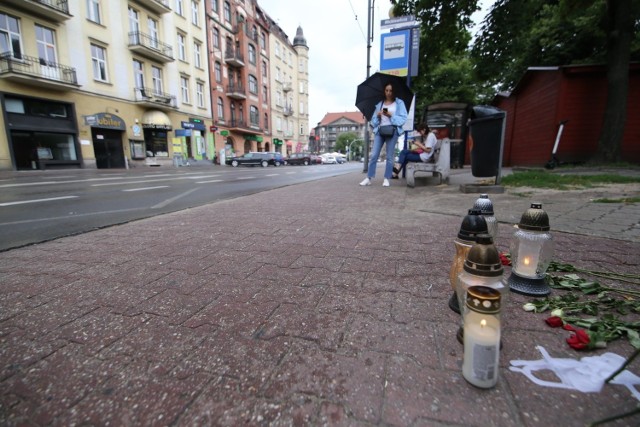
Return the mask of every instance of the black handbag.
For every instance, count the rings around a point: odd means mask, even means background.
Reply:
[[[386,125],[384,126],[380,126],[379,129],[379,135],[387,137],[392,136],[395,134],[395,126],[391,125]]]

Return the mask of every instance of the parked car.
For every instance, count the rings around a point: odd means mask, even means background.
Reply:
[[[265,167],[269,165],[280,166],[285,164],[285,159],[280,153],[266,152],[250,152],[240,156],[236,156],[226,159],[225,163],[234,167],[241,165],[249,165],[253,166],[258,165]]]
[[[337,163],[340,164],[346,163],[346,157],[344,156],[335,156],[336,160]]]
[[[322,157],[315,154],[310,154],[311,164],[323,164]]]
[[[287,158],[287,163],[291,165],[306,165],[304,166],[311,164],[311,158],[309,153],[293,153]]]
[[[335,156],[329,155],[327,155],[322,157],[323,161],[323,164],[337,164],[337,160],[336,160]]]

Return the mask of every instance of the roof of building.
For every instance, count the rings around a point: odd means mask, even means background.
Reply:
[[[357,111],[349,112],[326,113],[325,115],[319,124],[319,126],[325,126],[335,122],[342,118],[364,125],[365,123],[365,117],[361,112]]]
[[[304,36],[303,31],[301,26],[298,26],[295,37],[293,43],[294,46],[302,46],[307,47],[307,42],[305,37]]]

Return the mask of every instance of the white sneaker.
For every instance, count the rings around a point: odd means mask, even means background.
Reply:
[[[389,180],[385,178],[382,185],[384,187],[389,187],[390,185]]]
[[[367,186],[371,185],[371,182],[369,178],[368,177],[366,178],[358,185],[363,186]]]

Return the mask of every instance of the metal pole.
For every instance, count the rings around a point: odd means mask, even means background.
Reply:
[[[373,5],[375,2],[375,0],[368,0],[368,20],[367,43],[367,59],[366,74],[366,78],[369,78],[370,74],[370,56],[371,44],[373,40],[373,26],[372,22],[373,16]],[[368,172],[369,143],[369,125],[368,120],[365,124],[364,137],[364,151],[363,155],[364,159],[363,163],[364,165],[363,170],[363,174]]]

